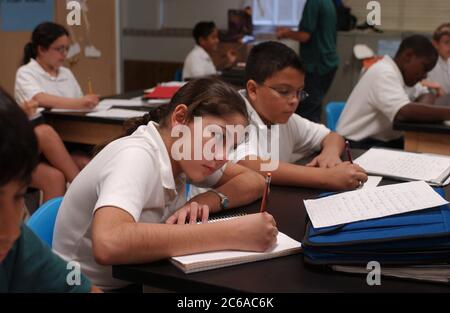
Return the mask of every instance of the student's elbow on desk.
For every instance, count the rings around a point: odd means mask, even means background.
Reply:
[[[133,217],[127,213],[123,212],[119,209],[112,207],[105,207],[97,210],[94,216],[92,231],[92,247],[94,259],[98,264],[107,265],[120,264],[123,258],[125,248],[124,250],[123,243],[127,240],[123,235],[121,231],[116,229],[126,223],[134,223]]]
[[[248,172],[246,172],[246,176],[248,181],[252,183],[247,186],[250,186],[248,192],[251,198],[250,201],[260,198],[263,194],[265,186],[265,180],[263,176],[257,172],[252,170],[248,169]]]
[[[408,105],[403,106],[397,113],[394,118],[394,121],[402,122],[406,121],[413,120],[414,112],[414,107],[410,104],[406,104]]]

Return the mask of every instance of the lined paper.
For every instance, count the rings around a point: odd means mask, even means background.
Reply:
[[[309,216],[314,227],[318,228],[338,225],[358,221],[399,214],[443,205],[448,203],[426,183],[422,181],[411,182],[384,186],[374,188],[362,189],[338,194],[314,200],[305,200],[304,203]]]
[[[408,180],[420,180],[438,183],[443,183],[439,180],[446,180],[450,169],[450,157],[446,156],[408,152],[397,150],[371,148],[353,162],[364,168],[367,172],[380,175],[400,178]]]

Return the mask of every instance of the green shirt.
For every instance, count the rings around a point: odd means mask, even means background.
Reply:
[[[308,32],[311,36],[308,42],[300,44],[300,55],[305,63],[307,72],[312,73],[317,71],[319,75],[323,75],[338,67],[339,61],[336,49],[337,25],[336,9],[332,0],[308,0],[304,8],[302,19],[299,26],[299,31]]]
[[[81,274],[80,285],[70,286],[66,281],[66,277],[70,274],[73,269],[67,269],[67,263],[56,255],[26,226],[22,224],[21,229],[21,236],[16,241],[6,257],[0,264],[0,293],[15,292],[52,292],[56,293],[75,292],[86,293],[91,291],[91,283]],[[73,274],[68,277],[74,278]]]

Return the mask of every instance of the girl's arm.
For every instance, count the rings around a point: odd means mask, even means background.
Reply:
[[[230,163],[227,166],[221,178],[214,187],[214,189],[227,196],[229,203],[229,208],[233,208],[253,202],[261,197],[264,189],[265,183],[264,177],[258,173],[241,165]],[[217,194],[211,192],[207,192],[194,197],[189,201],[207,205],[212,213],[220,211],[220,199]]]
[[[102,207],[96,211],[94,215],[92,235],[93,247],[93,254],[97,263],[105,265],[141,263],[150,262],[170,257],[201,252],[230,249],[235,250],[264,251],[276,242],[276,238],[278,231],[273,217],[267,213],[249,215],[228,221],[207,224],[191,225],[175,225],[140,223],[136,222],[131,215],[124,210],[116,207]]]
[[[33,98],[33,100],[37,101],[41,107],[50,108],[73,109],[92,109],[98,104],[99,100],[99,95],[87,95],[80,98],[69,98],[52,95],[45,93],[37,93]]]

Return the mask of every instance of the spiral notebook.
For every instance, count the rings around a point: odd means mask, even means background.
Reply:
[[[173,264],[187,274],[209,270],[236,265],[246,263],[270,259],[298,253],[301,251],[301,243],[280,232],[279,231],[277,238],[277,243],[264,252],[236,251],[231,250],[225,251],[218,251],[194,254],[176,257],[172,257],[170,260]],[[217,222],[241,217],[234,215],[211,220],[208,222]]]

